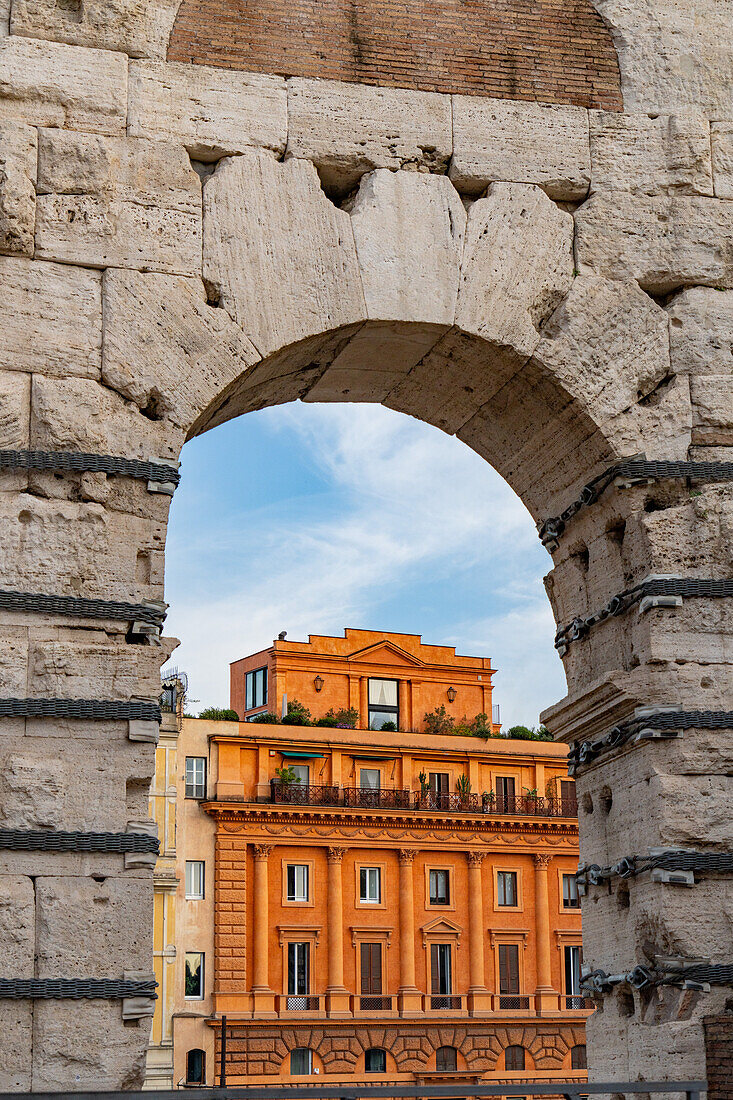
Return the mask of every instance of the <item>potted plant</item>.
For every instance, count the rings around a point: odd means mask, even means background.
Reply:
[[[489,813],[493,811],[496,794],[493,790],[489,791],[484,790],[481,795],[482,805],[482,812]]]
[[[278,782],[283,785],[288,786],[294,783],[300,783],[301,781],[300,777],[296,775],[291,765],[282,767],[283,768],[276,767],[275,772]]]
[[[467,803],[471,792],[471,784],[468,776],[464,772],[456,779],[456,789],[459,795],[461,803],[463,804]]]
[[[429,785],[428,778],[424,770],[419,773],[418,778],[420,785],[420,796],[421,802],[426,802],[429,794]]]

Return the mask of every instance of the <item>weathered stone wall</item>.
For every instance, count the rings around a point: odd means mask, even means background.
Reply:
[[[720,31],[724,2],[669,7],[598,2],[619,51],[626,114],[233,71],[164,61],[177,5],[129,0],[58,7],[49,0],[13,0],[0,40],[0,450],[64,451],[175,461],[186,438],[251,409],[294,399],[382,402],[454,433],[498,468],[539,521],[561,512],[588,480],[619,458],[732,460],[733,231],[730,55]],[[0,469],[3,589],[127,601],[162,600],[168,498],[129,476]],[[111,977],[150,969],[151,871],[114,854],[1,853],[2,978]],[[650,573],[714,579],[731,575],[731,483],[666,481],[609,491],[570,521],[554,552],[547,589],[559,624],[589,614]],[[570,645],[564,658],[570,694],[546,719],[566,740],[596,736],[643,704],[730,710],[731,621],[726,601],[706,597],[610,618]],[[729,850],[732,760],[730,732],[686,729],[682,740],[642,743],[599,759],[579,776],[582,859],[604,865],[660,844]],[[19,716],[0,720],[0,827],[120,832],[144,816],[154,751],[133,722]],[[3,610],[0,697],[155,701],[160,667],[174,643],[139,645],[127,622]],[[140,1083],[149,1021],[123,1020],[119,1001],[3,1001],[0,1010],[9,1057],[0,1067],[0,1089],[116,1088]],[[638,880],[593,890],[583,904],[587,962],[612,973],[665,954],[731,959],[730,884],[718,876],[689,890]],[[727,990],[715,985],[710,992],[613,993],[589,1024],[591,1073],[600,1078],[705,1074],[702,1016],[721,1013]]]

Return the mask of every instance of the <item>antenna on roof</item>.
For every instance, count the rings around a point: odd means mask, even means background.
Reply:
[[[288,632],[284,630],[279,633],[278,638],[280,640],[285,640],[287,633]]]

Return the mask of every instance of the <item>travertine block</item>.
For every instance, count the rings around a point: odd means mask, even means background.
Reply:
[[[620,279],[633,276],[648,293],[667,293],[688,282],[716,286],[733,286],[733,204],[710,198],[650,198],[615,192],[591,197],[576,213],[576,254],[580,271],[590,270]]]
[[[456,318],[456,326],[501,346],[509,346],[518,358],[529,356],[537,345],[540,326],[567,294],[573,282],[572,217],[555,206],[538,186],[499,183],[491,185],[486,197],[475,202],[469,212]]]
[[[157,420],[142,414],[138,406],[92,380],[75,378],[59,379],[34,376],[32,391],[31,437],[32,448],[48,450],[78,450],[130,457],[176,460],[184,439],[183,431],[164,419],[165,408],[154,403],[147,411],[162,418]]]
[[[710,124],[702,114],[661,115],[651,118],[646,114],[591,111],[589,115],[592,168],[591,192],[620,191],[651,195],[666,193],[713,195],[710,141]]]
[[[3,645],[0,651],[0,697],[28,697],[28,632],[26,627],[19,625],[11,625],[4,622],[1,627],[3,639]]]
[[[307,159],[315,163],[326,188],[336,194],[345,194],[354,187],[365,172],[375,168],[411,168],[421,171],[445,171],[452,151],[451,106],[449,96],[427,92],[332,81],[293,78],[288,81],[288,155]]]
[[[152,57],[165,58],[169,37],[179,5],[177,0],[99,0],[77,6],[56,4],[53,0],[14,0],[12,7],[11,30],[13,34],[109,50],[117,50],[135,57]]]
[[[34,976],[35,912],[33,880],[27,877],[0,875],[0,941],[4,945],[0,961],[0,976],[7,978],[30,978]]]
[[[38,126],[64,127],[106,134],[123,133],[126,123],[127,101],[127,57],[107,51],[31,40],[17,34],[0,41],[0,120],[22,122]]]
[[[100,273],[63,265],[0,256],[0,321],[4,337],[0,345],[0,369],[60,376],[73,375],[99,379],[101,371],[102,322],[101,279]]]
[[[570,294],[544,327],[533,359],[567,388],[582,391],[585,409],[622,455],[648,451],[648,457],[686,457],[691,421],[688,389],[670,376],[670,364],[667,315],[633,281],[615,282],[591,275],[575,278]]]
[[[160,668],[163,655],[157,646],[129,645],[121,635],[117,642],[107,637],[104,631],[76,631],[62,627],[54,629],[31,629],[29,645],[27,695],[52,698],[83,698],[89,694],[90,685],[94,685],[94,693],[100,698],[126,700],[133,698],[145,698],[155,701],[159,697]]]
[[[207,406],[259,358],[253,346],[226,311],[207,305],[203,283],[199,280],[162,275],[110,270],[104,275],[104,341],[103,382],[142,409],[155,404],[160,414],[173,423],[187,430]]]
[[[714,188],[716,196],[722,199],[733,199],[733,122],[711,122],[712,167]]]
[[[0,252],[32,256],[34,244],[35,210],[35,188],[37,161],[37,130],[19,123],[0,123]]]
[[[168,62],[139,61],[131,63],[129,77],[129,114],[128,131],[131,136],[181,142],[195,159],[206,161],[241,152],[252,146],[260,146],[282,153],[287,143],[287,97],[285,80],[280,77],[257,73],[234,72],[205,66]]]
[[[128,804],[128,780],[150,780],[154,771],[154,745],[132,742],[126,739],[126,723],[88,723],[99,727],[98,736],[80,738],[66,731],[59,737],[46,735],[56,730],[57,720],[45,719],[45,730],[39,729],[37,736],[3,736],[0,740],[0,826],[10,828],[124,832],[131,817]]]
[[[673,298],[665,307],[670,317],[670,343],[672,366],[677,373],[689,373],[692,378],[707,374],[722,376],[731,372],[731,347],[733,343],[733,291],[725,291],[704,287],[692,287],[684,290]]]
[[[346,212],[335,208],[322,192],[314,165],[294,158],[279,164],[270,153],[254,151],[222,161],[204,188],[205,211],[204,280],[220,294],[221,303],[245,332],[262,356],[305,337],[364,319],[365,309],[350,218]]]
[[[447,177],[380,170],[363,177],[351,214],[352,224],[368,317],[382,320],[413,320],[425,323],[451,325],[454,318],[467,214],[457,193]]]
[[[30,401],[30,387],[31,379],[29,375],[6,371],[0,371],[0,449],[27,449],[29,445]]]
[[[129,138],[109,138],[45,129],[40,138],[36,234],[36,256],[95,267],[143,268],[178,274],[200,274],[201,259],[201,183],[182,146]]]
[[[35,1003],[33,1019],[33,1083],[38,1089],[53,1090],[59,1089],[110,1090],[140,1089],[143,1080],[146,1048],[150,1033],[150,1022],[144,1019],[137,1027],[122,1027],[120,1001],[39,1001]],[[145,917],[152,922],[152,908],[146,908]]]
[[[36,964],[39,977],[121,977],[119,959],[125,958],[125,969],[138,970],[151,969],[148,920],[152,903],[152,881],[122,875],[99,882],[87,877],[39,877],[36,882]]]
[[[0,519],[4,533],[3,556],[3,582],[5,587],[26,591],[139,602],[141,598],[163,600],[163,564],[164,524],[110,511],[98,504],[59,500],[48,501],[31,494],[0,494]],[[140,561],[148,563],[141,578]]]
[[[32,1030],[33,1006],[31,1001],[3,999],[0,1003],[0,1029],[3,1036],[4,1057],[0,1066],[0,1090],[11,1092],[30,1092],[32,1072]]]
[[[558,200],[577,200],[586,196],[590,180],[590,156],[588,132],[588,113],[584,108],[452,95],[454,146],[449,175],[460,192],[480,194],[494,181],[537,184],[552,198]]]

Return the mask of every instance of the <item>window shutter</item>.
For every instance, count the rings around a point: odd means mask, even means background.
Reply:
[[[371,993],[370,981],[371,977],[370,950],[371,945],[367,943],[362,943],[360,948],[361,958],[361,994]]]
[[[382,990],[382,968],[381,947],[381,943],[372,943],[371,946],[370,958],[371,956],[371,972],[370,976],[371,984],[371,993],[376,994],[381,994]]]
[[[431,992],[435,994],[440,993],[439,955],[439,945],[433,943],[431,946]]]
[[[509,978],[510,982],[510,991],[519,993],[519,976],[518,953],[518,947],[514,945],[508,945]]]
[[[290,865],[287,868],[287,896],[289,900],[294,899],[296,895],[295,872],[295,867]]]
[[[519,985],[518,947],[514,945],[499,945],[500,993],[519,993]]]

